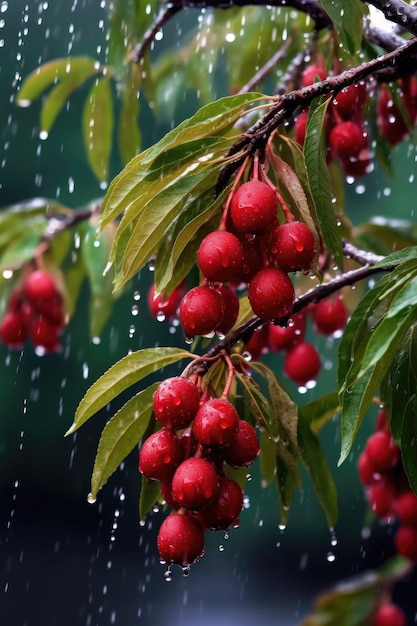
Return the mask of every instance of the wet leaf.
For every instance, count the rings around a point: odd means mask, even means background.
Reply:
[[[119,116],[118,137],[119,151],[124,165],[139,153],[141,145],[141,131],[139,125],[139,115],[140,107],[139,92],[140,80],[139,69],[136,64],[132,64],[130,80],[127,81],[122,98],[123,102]]]
[[[316,433],[339,412],[340,408],[338,393],[335,391],[323,395],[307,404],[298,407],[299,416],[308,423],[312,431]]]
[[[23,82],[16,99],[16,103],[21,106],[28,106],[32,101],[36,99],[49,87],[62,81],[68,80],[70,76],[74,77],[73,80],[78,82],[77,86],[82,84],[87,78],[97,72],[102,71],[102,67],[95,59],[88,57],[74,57],[54,60],[44,64],[34,70]]]
[[[318,500],[325,514],[329,528],[333,528],[338,518],[338,505],[337,492],[327,459],[317,436],[312,430],[309,423],[300,416],[298,423],[298,444],[301,461],[305,467]]]
[[[108,421],[101,434],[94,465],[91,482],[91,496],[95,499],[98,492],[132,450],[139,444],[147,429],[152,415],[153,406],[152,402],[153,394],[159,383],[155,383],[128,400],[122,408]]]
[[[107,182],[109,174],[109,163],[112,146],[114,118],[113,105],[110,77],[106,76],[96,80],[87,97],[84,105],[82,117],[83,119],[83,138],[89,164],[99,181],[103,182]]]
[[[417,371],[416,367],[417,359],[417,330],[414,324],[408,331],[403,341],[400,349],[392,364],[390,373],[391,411],[391,429],[394,439],[401,449],[402,453],[402,461],[411,487],[417,494],[417,456],[416,452],[417,438]]]
[[[341,42],[346,50],[350,55],[354,55],[359,51],[362,37],[362,22],[364,15],[364,4],[359,0],[321,0],[321,3],[335,25]]]
[[[159,501],[161,497],[161,493],[160,482],[155,480],[150,480],[143,476],[142,475],[141,487],[139,499],[139,518],[142,523],[148,514],[151,510],[154,505]]]
[[[68,435],[74,432],[91,417],[129,387],[162,368],[187,358],[195,358],[188,351],[172,347],[143,349],[129,354],[118,361],[101,376],[87,391],[76,410],[74,422],[66,434]]]
[[[329,173],[326,161],[325,118],[330,99],[322,101],[314,101],[310,107],[304,146],[304,154],[312,197],[314,198],[319,223],[324,245],[333,256],[336,264],[341,268],[343,267],[343,256],[341,238],[332,202],[332,193]]]

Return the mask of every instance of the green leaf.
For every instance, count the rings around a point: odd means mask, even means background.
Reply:
[[[143,476],[142,475],[141,487],[139,501],[139,520],[143,523],[147,515],[150,511],[154,505],[161,497],[161,493],[160,482],[155,480],[150,480]]]
[[[100,65],[92,59],[86,59],[85,65],[80,64],[75,67],[71,65],[71,70],[66,78],[63,78],[49,93],[45,99],[42,106],[41,113],[40,127],[42,131],[49,132],[53,125],[58,115],[69,98],[72,93],[78,88],[88,79],[101,71]]]
[[[109,171],[109,164],[112,145],[114,119],[112,95],[110,77],[106,76],[96,80],[89,93],[85,102],[82,115],[83,119],[83,138],[89,164],[99,181],[104,182],[108,181]]]
[[[364,8],[363,3],[359,0],[321,0],[321,3],[335,25],[338,34],[341,42],[346,50],[350,55],[354,55],[359,51],[362,37],[362,22],[364,14]]]
[[[333,529],[338,517],[337,491],[332,477],[327,459],[318,438],[311,428],[309,423],[299,415],[298,424],[298,441],[300,456],[302,462],[306,469],[319,502],[326,516],[329,527]]]
[[[146,389],[140,392],[128,401],[107,423],[102,432],[97,451],[91,481],[91,497],[95,499],[98,492],[104,485],[120,464],[139,443],[147,430],[153,412],[153,395],[158,383],[154,383]]]
[[[172,347],[143,349],[129,354],[118,361],[101,376],[87,391],[76,410],[74,422],[66,434],[68,435],[74,432],[92,416],[114,399],[124,390],[162,368],[187,358],[196,358],[192,354],[185,350]]]
[[[111,246],[113,234],[107,229],[98,236],[96,228],[93,224],[87,223],[84,226],[84,234],[80,248],[89,283],[91,295],[89,302],[90,324],[90,337],[99,337],[113,309],[114,301],[114,296],[112,292],[112,279],[110,275],[104,271],[106,267]]]
[[[141,131],[139,125],[139,115],[140,107],[139,92],[140,78],[138,64],[132,64],[131,77],[127,83],[123,95],[123,100],[121,110],[119,115],[118,136],[119,151],[122,159],[123,164],[126,164],[139,153],[141,144]]]
[[[212,158],[217,158],[212,146],[225,141],[221,134],[227,133],[252,102],[263,97],[259,94],[250,93],[220,99],[203,107],[193,116],[168,133],[157,143],[143,152],[130,162],[125,168],[112,182],[105,197],[102,208],[100,226],[103,227],[129,208],[132,203],[146,192],[152,193],[163,189],[180,176],[188,173],[199,164],[198,158],[202,163],[207,162],[209,154],[213,152]],[[230,138],[229,145],[234,140]],[[143,184],[147,180],[147,186]]]
[[[391,429],[394,439],[401,449],[403,465],[411,487],[417,494],[417,456],[416,452],[417,432],[417,332],[415,324],[408,331],[400,349],[392,364],[390,375],[391,379],[390,389],[391,393]]]
[[[16,103],[20,106],[26,107],[30,105],[32,101],[39,97],[47,88],[60,82],[68,80],[69,76],[73,76],[76,81],[78,76],[79,85],[90,76],[95,73],[102,71],[103,68],[96,60],[89,57],[84,56],[59,59],[46,63],[35,69],[23,82],[16,99]]]
[[[298,407],[298,411],[299,417],[306,421],[310,426],[311,430],[316,433],[339,412],[340,406],[338,393],[335,391],[323,395],[307,404]]]
[[[259,389],[258,385],[254,382],[252,378],[244,374],[236,372],[236,377],[242,385],[243,389],[243,394],[248,407],[255,421],[261,428],[266,430],[271,436],[270,429],[270,424],[274,424],[275,420],[272,407],[264,395]]]
[[[326,161],[326,150],[325,127],[326,113],[331,99],[327,99],[322,102],[318,100],[313,102],[310,107],[304,145],[304,155],[311,192],[315,202],[317,214],[324,245],[333,256],[338,267],[343,268],[343,255],[341,237],[333,207],[330,177]]]
[[[386,596],[390,597],[393,585],[399,580],[403,579],[411,572],[412,564],[407,559],[400,557],[394,557],[377,570],[367,571],[340,583],[320,595],[315,602],[313,613],[302,621],[300,626],[368,626],[372,621],[372,616],[376,607]]]

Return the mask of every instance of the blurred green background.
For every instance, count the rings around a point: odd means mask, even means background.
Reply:
[[[248,486],[249,508],[242,513],[240,527],[225,540],[223,533],[211,534],[205,556],[184,579],[178,569],[171,584],[164,582],[163,568],[158,562],[155,541],[161,514],[152,514],[144,528],[139,525],[137,504],[140,481],[136,454],[132,454],[101,492],[95,506],[87,504],[90,475],[100,432],[106,418],[105,411],[82,428],[74,437],[64,438],[81,396],[100,374],[129,350],[156,345],[173,345],[183,338],[149,317],[144,301],[152,276],[146,270],[118,302],[98,346],[89,341],[87,319],[88,291],[83,292],[79,308],[64,335],[61,353],[38,358],[29,346],[24,352],[11,352],[0,345],[0,606],[8,626],[59,626],[123,624],[218,624],[229,626],[297,624],[310,609],[315,595],[336,581],[379,564],[393,553],[390,529],[376,526],[368,538],[363,532],[366,507],[354,464],[365,437],[373,430],[373,415],[363,428],[350,461],[337,470],[339,438],[337,422],[324,428],[322,439],[329,456],[340,495],[340,520],[336,528],[337,546],[307,481],[295,502],[286,531],[279,530],[279,513],[273,488],[261,489],[256,463]],[[52,2],[0,0],[0,207],[38,196],[58,199],[74,209],[103,194],[87,164],[81,137],[81,108],[86,91],[74,94],[67,110],[61,114],[47,141],[38,138],[39,102],[28,109],[19,109],[12,103],[19,83],[40,63],[70,54],[86,54],[104,59],[106,5],[92,0],[56,0]],[[378,170],[347,188],[347,210],[353,222],[360,222],[373,214],[413,218],[415,199],[415,149],[403,147],[395,155],[396,184]],[[321,339],[319,347],[325,363],[317,387],[299,400],[304,403],[335,387],[335,344]],[[158,123],[145,109],[144,144],[149,146],[170,126]],[[179,23],[196,24],[198,11],[187,10],[165,30],[164,46],[175,40]],[[194,94],[186,92],[170,123],[177,123],[196,106]],[[411,617],[417,609],[408,582],[395,590],[400,601],[406,602]],[[132,315],[133,293],[140,292],[139,315]],[[121,169],[115,154],[112,176]],[[268,357],[279,368],[280,356]]]

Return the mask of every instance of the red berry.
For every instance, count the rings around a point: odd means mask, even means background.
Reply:
[[[330,133],[329,142],[333,155],[343,160],[346,160],[358,156],[363,149],[367,148],[368,142],[367,138],[362,127],[354,122],[350,121],[345,121],[334,126]]]
[[[53,297],[56,295],[57,291],[56,285],[53,277],[45,270],[38,269],[30,273],[26,278],[24,284],[24,291],[27,298],[32,304],[36,306],[43,301]]]
[[[409,130],[399,109],[394,103],[393,97],[391,92],[387,85],[382,85],[380,89],[377,101],[377,124],[381,133],[390,145],[395,145],[403,140],[409,134]]]
[[[49,323],[53,326],[58,328],[62,328],[65,323],[65,319],[62,300],[60,294],[56,293],[55,295],[49,298],[39,301],[36,307],[36,311],[40,313],[42,317],[46,318]]]
[[[240,274],[244,258],[244,251],[240,240],[233,234],[227,231],[215,231],[210,233],[203,239],[197,252],[197,259],[199,267],[203,275],[208,281],[215,282],[227,282],[232,281]]]
[[[365,451],[373,468],[374,473],[381,473],[383,474],[388,472],[397,465],[400,459],[400,450],[396,445],[392,437],[388,432],[382,431],[377,431],[369,437],[365,447]]]
[[[147,301],[148,307],[151,314],[154,318],[160,320],[160,321],[172,319],[176,315],[179,303],[185,292],[184,283],[182,283],[174,289],[169,295],[165,296],[162,294],[155,294],[155,285],[152,284],[148,292]]]
[[[302,74],[301,80],[301,84],[303,87],[308,86],[312,84],[318,80],[321,81],[327,79],[327,74],[323,67],[313,64],[306,67]]]
[[[226,400],[221,398],[214,398],[203,403],[200,407],[194,419],[193,426],[193,431],[195,436],[199,442],[206,446],[226,446],[232,442],[236,436],[239,424],[239,416],[234,406]]]
[[[317,303],[313,309],[313,320],[316,331],[324,335],[329,336],[338,331],[344,330],[348,319],[348,311],[342,298],[338,297],[328,298]]]
[[[170,480],[179,464],[183,461],[184,455],[184,449],[178,437],[170,430],[164,428],[151,434],[142,444],[139,455],[139,471],[149,479],[164,481]]]
[[[402,609],[396,605],[390,603],[388,604],[384,604],[378,607],[373,616],[372,621],[372,626],[406,626],[407,622],[406,615]]]
[[[260,452],[259,442],[255,430],[252,425],[245,420],[239,420],[237,433],[234,439],[223,451],[223,458],[228,464],[234,467],[249,466],[256,458]]]
[[[225,335],[231,330],[238,318],[240,305],[239,299],[234,291],[228,287],[223,286],[216,288],[216,292],[220,295],[223,305],[223,313],[222,318],[216,328],[216,332]]]
[[[276,268],[266,268],[259,271],[253,278],[249,284],[248,293],[248,299],[255,314],[264,321],[271,321],[277,318],[285,317],[291,312],[295,298],[295,291],[291,280],[285,272]]]
[[[316,253],[316,244],[314,236],[312,232],[304,223],[297,221],[292,221],[280,225],[272,232],[271,251],[274,259],[278,265],[283,271],[288,272],[301,270],[306,271],[310,270],[312,264]]]
[[[212,333],[218,326],[221,322],[223,315],[223,303],[221,297],[215,290],[203,285],[192,288],[184,297],[180,303],[179,316],[181,324],[187,337],[193,337],[196,335],[206,335]]]
[[[393,508],[395,515],[401,524],[417,527],[417,495],[409,489],[396,497],[393,504]]]
[[[417,527],[403,525],[398,528],[394,536],[394,541],[397,553],[413,561],[417,561]]]
[[[163,426],[175,429],[179,429],[188,427],[193,419],[198,410],[200,401],[200,396],[198,388],[192,381],[182,377],[171,377],[161,382],[157,388],[153,395],[153,408],[155,417]]]
[[[179,506],[192,510],[200,510],[206,506],[216,495],[218,488],[218,476],[214,467],[207,459],[192,457],[183,461],[178,467],[173,475],[172,484],[172,496]]]
[[[5,315],[0,325],[0,337],[4,344],[12,348],[21,348],[25,343],[27,336],[27,329],[24,318],[21,313],[8,311]]]
[[[243,507],[243,491],[236,481],[227,477],[221,477],[219,481],[219,489],[214,499],[202,513],[202,522],[208,528],[215,531],[220,530],[227,530],[233,526],[237,525],[239,521],[239,517]]]
[[[369,502],[372,510],[379,518],[384,519],[390,517],[393,512],[393,505],[394,493],[392,487],[384,480],[380,480],[370,486],[368,494]]]
[[[162,523],[158,534],[157,541],[158,549],[161,559],[170,564],[175,563],[182,566],[187,566],[193,563],[204,554],[204,534],[200,524],[191,515],[176,513],[170,513]]]
[[[379,410],[379,411],[376,418],[376,422],[375,426],[376,430],[382,430],[388,432],[390,431],[390,417],[388,411],[383,408]]]
[[[255,360],[259,359],[262,355],[268,351],[268,327],[263,327],[254,331],[245,346],[245,351],[250,356],[251,360]]]
[[[376,480],[373,466],[366,452],[364,450],[359,457],[358,462],[358,473],[361,481],[363,485],[368,486],[372,485]]]
[[[365,83],[359,83],[357,84],[351,85],[343,89],[336,94],[332,102],[332,105],[339,116],[346,121],[359,118],[365,105],[367,97],[367,89]]]
[[[294,125],[295,133],[295,140],[301,145],[303,145],[305,140],[306,131],[308,119],[308,111],[302,111],[297,118]]]
[[[345,174],[353,178],[359,178],[365,175],[371,171],[372,167],[372,161],[367,147],[366,145],[357,156],[346,159],[340,159],[341,166]]]
[[[301,342],[294,346],[287,354],[284,360],[283,371],[289,378],[299,385],[302,386],[311,381],[316,379],[320,371],[321,365],[320,357],[316,349],[312,344],[305,342]]]
[[[305,333],[305,317],[302,313],[292,314],[290,322],[285,326],[283,326],[272,324],[268,327],[268,343],[270,350],[277,352],[288,350],[296,344],[303,340]]]
[[[35,346],[44,348],[48,352],[53,352],[58,350],[60,346],[59,329],[51,323],[43,316],[38,319],[31,322],[29,329],[29,334],[32,341]]]
[[[233,225],[236,231],[241,233],[256,234],[263,234],[268,233],[272,225],[276,222],[277,208],[277,199],[276,195],[269,185],[257,180],[251,180],[238,187],[233,196],[230,207],[230,214]]]

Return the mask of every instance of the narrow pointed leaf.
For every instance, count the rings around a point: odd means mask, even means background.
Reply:
[[[141,144],[141,131],[139,125],[139,113],[140,109],[139,88],[140,82],[139,69],[136,64],[133,64],[131,72],[131,78],[126,85],[121,109],[119,116],[118,137],[119,150],[123,164],[126,164],[139,153]]]
[[[145,519],[148,514],[161,497],[161,491],[160,482],[155,480],[150,480],[143,476],[142,475],[141,487],[139,499],[139,516],[140,522],[144,522]]]
[[[325,246],[333,256],[337,265],[342,269],[343,263],[343,256],[341,238],[333,208],[330,178],[326,160],[325,120],[327,108],[331,100],[327,99],[322,104],[313,102],[310,108],[304,146],[304,155],[311,192],[314,199],[321,232]]]
[[[151,419],[153,407],[152,397],[158,383],[154,383],[149,387],[130,399],[108,422],[102,432],[97,451],[91,482],[91,495],[95,499],[99,491],[131,451],[137,446],[144,435]]]
[[[107,182],[109,174],[109,163],[112,146],[114,118],[112,96],[110,78],[107,76],[96,80],[87,97],[83,110],[83,136],[89,164],[99,181],[103,182]]]
[[[32,101],[36,99],[49,87],[62,81],[68,79],[69,74],[74,74],[74,76],[84,76],[95,69],[96,72],[102,70],[101,66],[95,59],[83,56],[59,59],[43,64],[31,73],[23,82],[16,99],[16,103],[21,106],[28,106]]]
[[[195,357],[191,353],[185,350],[170,347],[162,348],[143,349],[129,354],[121,359],[110,368],[87,390],[76,411],[74,421],[67,434],[73,433],[92,416],[114,399],[123,391],[140,380],[164,367],[185,359]]]

